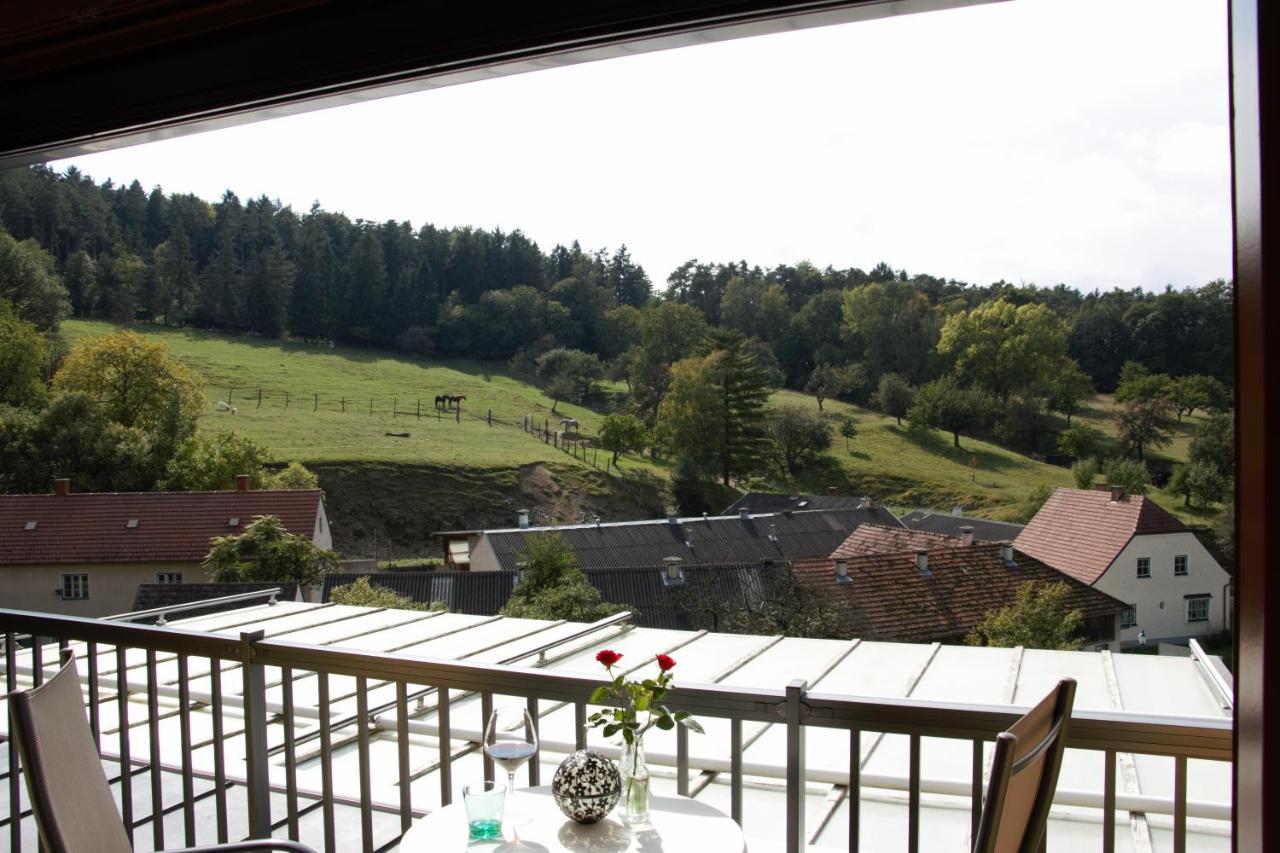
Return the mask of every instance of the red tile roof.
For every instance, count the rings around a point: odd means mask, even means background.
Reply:
[[[321,491],[303,491],[249,491],[123,493],[85,493],[66,495],[0,495],[0,565],[153,561],[200,561],[208,553],[210,538],[241,532],[257,515],[278,515],[289,532],[312,537],[321,505]],[[138,520],[135,527],[127,526],[132,518]]]
[[[938,533],[865,523],[860,526],[833,552],[832,557],[850,557],[868,554],[888,554],[901,553],[921,549],[961,547],[961,538]]]
[[[1108,491],[1057,488],[1014,542],[1018,549],[1091,586],[1098,580],[1134,536],[1187,531],[1186,526],[1150,499],[1142,496],[1126,496],[1113,503]]]
[[[998,544],[979,544],[968,547],[950,547],[927,550],[929,575],[917,571],[915,551],[893,554],[870,554],[848,558],[849,583],[836,582],[834,558],[794,562],[792,571],[798,582],[819,591],[840,615],[842,636],[900,642],[954,641],[970,632],[989,610],[1013,603],[1019,586],[1027,581],[1066,582],[1071,589],[1066,604],[1090,617],[1111,616],[1128,608],[1124,603],[1062,574],[1022,553],[1014,552],[1015,567],[1005,566]]]

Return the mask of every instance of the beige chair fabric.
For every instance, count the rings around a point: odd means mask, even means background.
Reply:
[[[1076,684],[1073,679],[1063,679],[1051,693],[997,738],[991,775],[977,835],[973,847],[974,853],[1030,853],[1041,849],[1050,807],[1057,783]]]
[[[16,736],[23,771],[42,841],[49,853],[77,853],[90,850],[99,853],[132,853],[89,726],[74,659],[71,655],[59,671],[39,687],[10,696],[12,728]]]

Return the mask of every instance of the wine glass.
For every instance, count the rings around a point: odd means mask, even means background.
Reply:
[[[538,749],[538,738],[531,718],[526,708],[519,706],[501,706],[493,711],[487,724],[484,739],[484,748],[489,757],[508,773],[507,818],[513,823],[522,816],[511,805],[514,798],[514,778],[516,770],[534,757]]]

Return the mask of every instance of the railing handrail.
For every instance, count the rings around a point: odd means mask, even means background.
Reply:
[[[327,647],[290,641],[263,639],[245,643],[239,637],[223,637],[189,629],[151,626],[0,608],[0,628],[42,636],[55,636],[108,645],[239,660],[247,647],[253,664],[462,690],[575,702],[586,701],[603,677],[546,671],[542,669]],[[811,727],[854,729],[930,737],[989,740],[1016,720],[1027,708],[905,698],[840,695],[817,691],[802,693],[802,724]],[[1232,755],[1232,720],[1224,718],[1145,714],[1123,711],[1076,710],[1072,715],[1068,747],[1231,761]],[[682,683],[671,690],[670,701],[693,714],[769,723],[783,723],[787,691],[775,688],[737,688],[714,684]]]

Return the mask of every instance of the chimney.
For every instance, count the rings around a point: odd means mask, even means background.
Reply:
[[[778,542],[778,537],[776,531],[776,524],[770,522],[769,529],[769,533],[768,537],[771,542]]]
[[[53,490],[55,495],[64,496],[69,495],[71,490],[69,478],[57,478],[53,480]]]
[[[848,570],[848,559],[840,558],[835,560],[835,578],[837,583],[851,583]]]
[[[1115,503],[1122,501],[1125,497],[1125,489],[1122,485],[1109,485],[1110,498],[1110,502]]]
[[[249,474],[237,474],[235,477],[235,481],[236,491],[241,492],[246,492],[250,491],[251,485],[250,487],[251,479]]]
[[[751,518],[750,512],[749,508],[744,506],[739,509],[739,518],[744,521],[750,520]]]
[[[834,486],[829,486],[827,489],[827,494],[831,496],[835,496],[839,494],[838,487]]]
[[[915,553],[916,555],[916,567],[919,572],[926,575],[930,574],[927,551],[923,549],[917,549]]]
[[[1006,541],[1001,543],[1000,552],[1001,558],[1006,565],[1011,567],[1016,565],[1014,559],[1013,546],[1011,542]]]
[[[525,509],[521,509],[517,511],[517,524],[519,529],[529,529],[529,510]]]
[[[972,546],[974,539],[974,527],[965,525],[959,528],[961,535],[961,543],[962,547],[967,547]]]
[[[952,517],[964,517],[964,508],[958,505],[952,508]]]
[[[865,495],[861,497],[858,508],[861,509],[868,509],[873,508],[874,504],[870,497]]]

